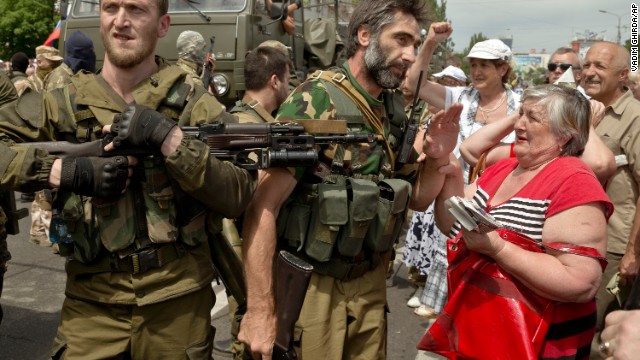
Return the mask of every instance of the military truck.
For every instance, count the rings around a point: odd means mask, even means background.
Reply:
[[[171,18],[171,26],[167,36],[161,39],[157,47],[157,54],[172,62],[177,60],[176,39],[182,31],[191,30],[199,32],[207,39],[215,35],[215,43],[212,52],[216,59],[216,68],[212,75],[212,82],[222,102],[228,106],[241,97],[244,90],[244,79],[243,70],[245,53],[267,40],[278,40],[289,47],[291,57],[301,77],[308,68],[323,68],[340,61],[341,38],[345,35],[348,19],[357,0],[299,0],[301,8],[287,15],[287,8],[295,0],[169,0],[169,14]],[[66,38],[75,31],[83,31],[93,40],[98,61],[98,67],[101,66],[104,55],[99,29],[99,0],[61,0],[59,8],[63,20],[59,46],[63,53]],[[295,32],[292,36],[285,33],[281,23],[288,16],[293,16],[295,20]]]

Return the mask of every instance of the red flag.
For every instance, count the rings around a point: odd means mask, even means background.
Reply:
[[[58,40],[60,36],[61,28],[61,20],[59,20],[55,28],[44,43],[44,45],[53,47],[54,45],[54,41]]]

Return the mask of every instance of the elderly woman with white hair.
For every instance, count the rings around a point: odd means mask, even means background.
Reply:
[[[450,290],[449,300],[442,313],[420,342],[419,348],[452,358],[505,359],[585,359],[589,357],[590,345],[595,329],[595,297],[606,261],[602,256],[606,251],[607,220],[612,211],[612,205],[592,171],[577,157],[583,152],[588,139],[590,108],[589,102],[575,90],[555,85],[547,85],[525,90],[515,127],[516,139],[514,149],[515,157],[502,160],[487,168],[482,176],[463,190],[462,172],[456,160],[445,170],[449,175],[436,202],[436,217],[440,228],[451,235],[448,245]],[[495,219],[496,226],[467,230],[448,210],[447,200],[454,196],[464,197]]]

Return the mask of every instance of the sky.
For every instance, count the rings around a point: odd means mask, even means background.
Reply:
[[[507,35],[513,37],[512,52],[529,54],[531,48],[540,54],[545,48],[547,53],[552,53],[556,48],[569,45],[574,38],[587,32],[597,33],[603,36],[605,40],[616,42],[618,29],[618,16],[620,16],[621,43],[630,38],[630,23],[631,1],[623,0],[446,0],[446,13],[453,26],[452,38],[457,52],[462,52],[468,45],[472,34],[481,32],[489,38],[498,38]],[[598,12],[603,10],[616,15]],[[640,5],[640,0],[635,3]]]

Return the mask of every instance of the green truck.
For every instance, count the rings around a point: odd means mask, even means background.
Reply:
[[[294,0],[169,0],[169,14],[171,18],[171,26],[168,35],[161,39],[157,47],[157,54],[172,62],[177,60],[176,40],[181,31],[190,30],[200,32],[206,40],[215,35],[215,44],[212,52],[216,59],[216,68],[212,75],[212,81],[222,102],[228,106],[241,97],[244,90],[244,81],[243,70],[245,53],[267,40],[278,40],[289,47],[291,56],[300,77],[310,68],[321,68],[331,66],[341,60],[342,37],[344,37],[349,16],[358,0],[301,0],[297,3],[302,7],[291,14],[287,14],[287,8]],[[104,50],[101,44],[99,29],[99,0],[62,0],[59,7],[63,21],[59,47],[63,52],[66,36],[76,31],[81,31],[88,35],[94,42],[99,68],[104,57]],[[292,36],[284,32],[281,21],[288,16],[293,16],[295,23],[295,32]]]

